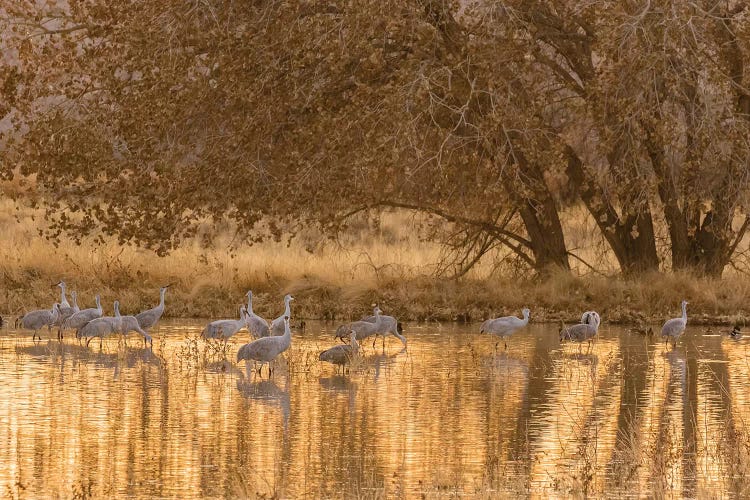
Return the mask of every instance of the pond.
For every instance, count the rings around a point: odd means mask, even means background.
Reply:
[[[334,324],[309,321],[304,331],[293,334],[292,346],[270,378],[264,369],[262,378],[234,362],[238,347],[249,339],[243,330],[226,347],[196,339],[205,321],[164,319],[154,330],[153,351],[144,349],[136,334],[126,344],[114,337],[82,347],[75,339],[31,341],[31,333],[0,329],[0,488],[7,497],[225,497],[340,498],[554,496],[585,494],[610,497],[663,495],[744,497],[749,493],[748,454],[750,450],[750,369],[747,339],[735,339],[701,326],[690,326],[674,351],[655,339],[605,324],[593,346],[559,343],[556,326],[532,324],[495,350],[495,338],[478,334],[478,325],[406,324],[407,350],[393,337],[373,347],[370,341],[349,373],[337,373],[335,367],[317,361],[318,352],[333,345]]]

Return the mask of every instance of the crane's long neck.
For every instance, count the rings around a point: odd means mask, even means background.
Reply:
[[[97,307],[97,310],[101,313],[102,311],[101,300],[99,295],[97,295],[95,299]]]
[[[287,317],[289,317],[291,316],[290,305],[290,300],[291,299],[287,298],[285,300],[285,314],[283,314]]]
[[[687,319],[686,306],[688,304],[683,303],[682,306],[682,318],[683,322],[687,323]]]
[[[160,300],[159,307],[164,308],[165,304],[165,298],[166,288],[162,288],[160,291]]]
[[[57,319],[59,315],[59,304],[55,303],[52,308],[52,320],[54,323]]]
[[[402,343],[405,349],[407,345],[407,341],[406,338],[402,335],[396,332],[392,334],[397,337]]]
[[[68,304],[68,302],[66,298],[66,284],[61,282],[60,286],[61,290],[61,304],[64,305]]]
[[[351,345],[354,352],[358,352],[360,346],[357,340],[355,331],[351,331]]]
[[[71,295],[72,295],[73,303],[73,307],[76,309],[78,309],[77,298],[77,294],[74,290]]]
[[[248,300],[247,311],[248,315],[250,315],[254,314],[252,304],[252,293],[248,294]]]

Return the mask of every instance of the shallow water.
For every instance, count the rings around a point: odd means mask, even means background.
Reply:
[[[690,327],[675,350],[666,350],[662,343],[605,324],[591,350],[577,344],[560,346],[554,325],[533,325],[513,336],[506,350],[495,351],[495,338],[476,334],[479,325],[407,325],[408,351],[393,337],[373,348],[368,341],[364,358],[345,376],[316,360],[319,351],[332,345],[335,325],[309,321],[305,332],[295,333],[292,347],[271,377],[245,374],[245,367],[232,362],[239,345],[249,338],[243,331],[227,349],[227,362],[220,351],[195,338],[204,323],[167,319],[154,329],[154,352],[143,349],[138,336],[130,336],[127,347],[114,338],[82,348],[75,340],[31,342],[31,334],[0,329],[0,492],[9,497],[129,496],[134,497],[237,497],[261,495],[287,497],[390,497],[444,496],[489,497],[521,494],[543,497],[586,493],[601,496],[746,496],[750,483],[745,465],[750,449],[750,371],[748,341],[705,332],[706,327]]]

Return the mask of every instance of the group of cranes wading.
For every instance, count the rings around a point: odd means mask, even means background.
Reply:
[[[96,295],[95,300],[96,304],[95,308],[80,309],[77,303],[77,295],[75,291],[71,292],[73,306],[68,301],[66,295],[67,285],[63,280],[54,285],[60,287],[60,302],[56,302],[50,310],[45,309],[30,311],[16,321],[16,329],[20,326],[24,329],[33,331],[32,340],[41,339],[38,331],[46,326],[50,334],[53,326],[58,327],[57,334],[58,341],[63,341],[65,330],[76,330],[76,336],[79,340],[86,339],[87,347],[93,338],[99,337],[101,346],[104,337],[114,334],[119,334],[124,337],[131,332],[137,332],[143,337],[144,345],[152,345],[153,341],[147,330],[155,325],[163,314],[165,306],[165,294],[170,284],[160,288],[160,303],[154,308],[142,312],[135,316],[120,314],[119,301],[114,301],[114,316],[103,316],[103,310],[100,295]]]
[[[170,284],[160,288],[159,304],[134,316],[120,314],[119,301],[114,301],[114,316],[104,316],[100,295],[95,296],[96,308],[78,308],[76,291],[71,292],[72,306],[67,299],[66,282],[60,281],[55,286],[60,287],[60,300],[50,308],[31,311],[15,321],[17,326],[33,331],[32,340],[41,339],[40,330],[46,326],[50,334],[53,326],[58,326],[58,340],[63,341],[65,330],[75,330],[77,339],[86,339],[87,347],[92,339],[98,337],[101,345],[104,337],[114,334],[126,335],[131,332],[137,332],[143,337],[144,346],[154,344],[147,330],[157,324],[165,309],[165,295]],[[252,341],[241,346],[237,353],[237,361],[246,361],[246,370],[260,363],[257,372],[262,375],[263,364],[268,364],[269,377],[273,372],[275,359],[290,347],[292,335],[290,325],[292,296],[288,294],[284,297],[284,312],[270,323],[254,312],[252,291],[247,291],[247,305],[239,306],[239,319],[223,319],[207,323],[201,334],[205,339],[217,339],[225,342],[246,327]],[[405,349],[407,344],[402,325],[395,317],[382,314],[380,307],[376,303],[372,315],[339,326],[334,337],[350,344],[337,345],[321,352],[318,360],[331,363],[339,368],[350,364],[360,351],[360,342],[372,336],[374,348],[378,336],[382,336],[384,349],[386,337],[392,336],[401,341]],[[517,331],[528,325],[531,311],[524,307],[521,318],[510,316],[488,319],[481,324],[479,333],[495,335],[498,339],[495,344],[496,350],[501,340],[507,350],[507,340]],[[559,334],[560,342],[588,343],[590,348],[601,323],[601,317],[595,310],[582,313],[580,323],[569,326],[562,325]],[[682,316],[665,321],[661,331],[665,346],[671,341],[673,349],[687,326],[687,300],[681,302]],[[739,336],[739,329],[732,330],[732,336]]]
[[[561,343],[567,341],[579,343],[588,342],[590,350],[592,342],[596,336],[601,322],[601,316],[595,311],[587,311],[582,314],[579,324],[568,326],[562,324],[559,333],[559,339]],[[487,333],[495,335],[500,338],[495,346],[496,350],[501,339],[507,348],[507,339],[514,333],[527,325],[530,317],[530,310],[526,307],[522,312],[523,318],[511,316],[490,319],[482,323],[480,327],[480,333]],[[665,342],[665,346],[671,341],[673,349],[680,336],[684,333],[687,323],[687,314],[686,307],[688,302],[683,300],[681,304],[682,316],[668,320],[664,324],[661,331],[661,335]],[[739,334],[739,328],[735,327],[730,335],[736,338]]]

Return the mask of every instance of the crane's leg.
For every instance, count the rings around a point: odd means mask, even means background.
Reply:
[[[377,339],[377,335],[375,335],[375,337],[373,341],[372,347],[373,349],[375,348],[375,344]]]
[[[86,347],[88,347],[90,342],[93,337],[89,337],[86,342]]]
[[[504,341],[504,347],[506,351],[507,349],[507,341]]]

